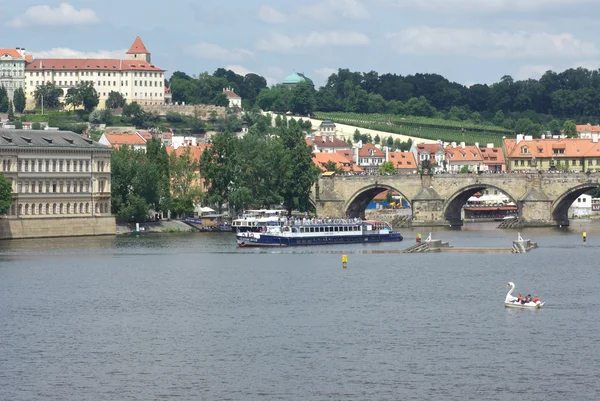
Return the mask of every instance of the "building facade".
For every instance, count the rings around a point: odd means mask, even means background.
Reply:
[[[225,95],[229,102],[228,107],[231,108],[237,107],[241,109],[242,107],[242,98],[237,94],[236,94],[232,88],[224,88],[223,90],[223,94]]]
[[[13,101],[14,91],[19,88],[25,88],[25,68],[26,60],[25,49],[17,48],[0,48],[0,86],[4,87],[7,91],[9,100]]]
[[[104,108],[109,95],[111,91],[119,92],[128,102],[136,102],[141,105],[161,105],[166,103],[165,92],[164,70],[151,63],[151,55],[138,35],[123,59],[34,59],[25,66],[25,83],[28,109],[36,108],[34,94],[37,87],[44,84],[52,83],[62,89],[64,94],[71,88],[84,81],[88,81],[93,84],[99,96],[99,108]],[[64,102],[64,95],[60,100]]]
[[[65,131],[42,131],[36,135],[20,130],[0,130],[0,172],[11,182],[13,195],[11,207],[7,214],[0,219],[0,238],[39,237],[109,234],[116,233],[115,221],[111,214],[111,149],[74,133]]]

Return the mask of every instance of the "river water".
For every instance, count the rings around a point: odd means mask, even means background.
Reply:
[[[236,249],[232,233],[151,235],[144,237],[54,239],[0,242],[0,400],[22,401],[39,400],[438,400],[600,400],[600,354],[597,350],[600,296],[600,224],[582,222],[565,229],[531,229],[521,234],[538,242],[541,248],[524,255],[477,253],[405,254],[375,252],[407,248],[422,229],[404,230],[405,243],[263,250]],[[494,229],[496,224],[471,224],[459,230],[438,229],[433,236],[458,246],[510,247],[517,232]],[[522,294],[539,295],[547,306],[540,310],[516,310],[503,308],[507,281],[514,281]],[[348,269],[342,270],[340,254],[348,254]],[[588,243],[582,244],[581,231],[588,231]]]

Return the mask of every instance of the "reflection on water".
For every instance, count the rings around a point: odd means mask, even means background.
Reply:
[[[441,239],[459,247],[510,247],[518,232],[494,229],[496,224],[469,224],[458,230],[445,228],[401,230],[406,240],[401,243],[274,249],[237,249],[232,233],[150,235],[139,237],[107,237],[0,241],[0,400],[152,400],[156,399],[291,400],[504,400],[523,397],[532,400],[598,400],[600,360],[594,351],[599,325],[596,311],[600,303],[598,269],[600,224],[575,221],[568,229],[525,229],[521,236],[537,241],[541,247],[525,255],[491,254],[377,254],[409,247],[419,233]],[[508,281],[515,281],[518,292],[539,295],[547,304],[542,310],[515,310],[502,307]],[[348,269],[341,268],[340,252],[349,255]],[[582,244],[581,232],[588,231],[588,243]]]

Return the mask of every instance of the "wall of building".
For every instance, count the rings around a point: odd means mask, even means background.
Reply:
[[[162,116],[166,115],[168,113],[177,113],[192,116],[197,112],[199,118],[203,120],[208,120],[212,111],[216,112],[218,116],[222,116],[226,115],[226,109],[225,107],[210,105],[142,105],[142,109],[147,112],[152,112]]]
[[[0,239],[38,238],[53,237],[66,237],[87,236],[110,235],[116,235],[116,225],[115,218],[111,216],[105,216],[103,217],[54,217],[30,219],[22,219],[0,218]]]

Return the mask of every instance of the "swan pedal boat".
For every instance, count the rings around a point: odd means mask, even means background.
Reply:
[[[513,282],[509,282],[506,286],[511,288],[507,295],[504,303],[505,307],[515,308],[530,309],[535,309],[542,308],[545,303],[543,302],[528,302],[524,304],[517,300],[517,297],[514,297],[512,294],[515,288],[515,284]]]

